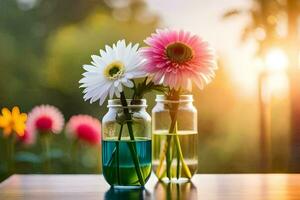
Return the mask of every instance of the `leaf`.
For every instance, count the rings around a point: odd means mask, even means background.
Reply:
[[[20,162],[24,162],[33,163],[38,164],[36,163],[41,163],[41,161],[40,157],[30,152],[26,152],[23,151],[19,152],[18,152],[15,157],[15,161]]]
[[[64,152],[60,149],[51,149],[50,151],[50,155],[49,155],[51,159],[59,159],[64,157]]]

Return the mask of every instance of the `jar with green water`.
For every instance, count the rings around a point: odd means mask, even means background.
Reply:
[[[143,187],[149,178],[151,173],[151,150],[152,146],[151,141],[151,116],[146,112],[147,105],[145,99],[132,100],[127,99],[125,103],[117,99],[108,101],[108,111],[103,118],[102,123],[102,166],[103,174],[107,182],[112,186],[116,188],[129,188]]]
[[[190,180],[197,171],[198,165],[198,142],[197,119],[197,111],[193,104],[193,95],[180,95],[178,99],[167,99],[167,97],[163,95],[156,95],[156,104],[152,111],[152,141],[153,159],[152,163],[154,172],[159,180],[166,182],[184,182]]]

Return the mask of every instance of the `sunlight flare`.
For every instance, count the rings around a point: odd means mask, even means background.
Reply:
[[[265,61],[266,69],[270,72],[284,72],[286,69],[288,65],[288,59],[286,54],[282,49],[278,48],[273,48],[266,54]]]

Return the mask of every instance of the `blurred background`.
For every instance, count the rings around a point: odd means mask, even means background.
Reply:
[[[160,27],[184,29],[199,35],[209,42],[217,50],[219,61],[219,69],[215,80],[201,92],[194,87],[193,92],[198,113],[199,135],[199,173],[246,173],[269,172],[300,172],[300,107],[299,26],[298,17],[300,13],[300,0],[213,0],[209,1],[189,0],[185,1],[175,0],[101,0],[0,0],[0,107],[12,107],[17,104],[23,112],[29,112],[35,105],[50,104],[59,108],[67,120],[74,114],[88,114],[100,119],[107,110],[106,106],[99,107],[97,103],[92,105],[82,100],[82,91],[79,87],[78,81],[83,71],[82,65],[90,62],[90,54],[98,54],[99,49],[122,38],[144,45],[143,39]],[[78,157],[76,170],[70,157],[71,141],[62,133],[52,139],[51,157],[52,167],[50,173],[100,173],[99,146],[82,145]],[[41,145],[38,139],[34,146],[16,145],[15,161],[17,173],[43,173],[42,161],[40,157]],[[5,148],[6,138],[0,136],[0,181],[8,175],[5,165]],[[155,102],[153,96],[147,96],[149,103],[148,111],[150,112]]]

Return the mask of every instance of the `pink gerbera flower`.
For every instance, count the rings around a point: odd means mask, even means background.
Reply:
[[[157,84],[163,84],[164,86],[168,86],[172,89],[177,89],[182,88],[187,89],[190,81],[192,81],[201,89],[213,79],[215,75],[215,71],[217,68],[215,57],[213,51],[209,47],[208,43],[203,41],[202,39],[197,36],[185,31],[178,31],[166,29],[162,30],[158,30],[144,41],[149,47],[142,48],[142,53],[147,61],[145,67],[147,72],[149,72],[152,77],[153,82]]]
[[[101,139],[101,125],[99,120],[88,115],[78,115],[71,117],[69,121],[66,126],[66,133],[71,137],[81,140],[85,141],[91,144],[99,144]]]
[[[64,118],[62,114],[59,110],[59,109],[53,106],[49,105],[41,105],[33,108],[31,112],[28,114],[27,127],[32,131],[36,133],[36,132],[43,133],[53,133],[57,134],[60,133],[63,128],[64,122]]]

